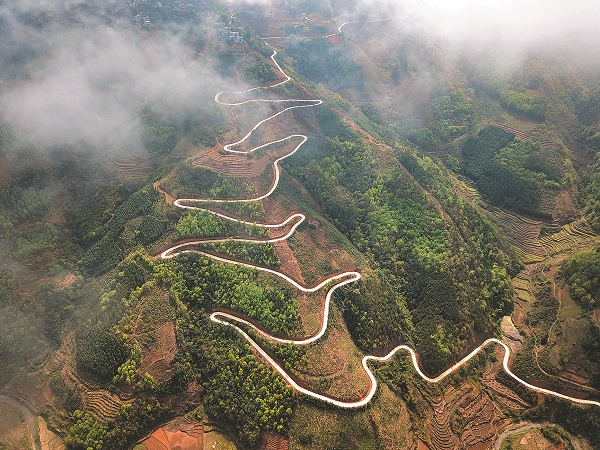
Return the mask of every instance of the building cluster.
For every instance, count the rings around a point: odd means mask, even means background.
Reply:
[[[149,0],[128,0],[129,9],[130,8],[133,12],[142,7],[153,6],[156,8],[161,9],[175,13],[196,13],[199,8],[201,9],[206,6],[207,2],[204,0],[196,0],[193,2],[189,0],[165,0],[161,1]]]
[[[148,0],[129,0],[129,7],[133,10],[137,9],[140,6],[148,3]]]
[[[244,44],[245,42],[239,31],[232,31],[230,27],[226,26],[222,26],[218,28],[219,33],[221,37],[238,44]]]

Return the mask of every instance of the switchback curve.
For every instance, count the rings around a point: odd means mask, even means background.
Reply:
[[[214,255],[199,250],[185,249],[188,247],[206,242],[216,242],[212,240],[198,240],[175,245],[164,251],[160,256],[164,259],[170,259],[182,253],[196,252],[220,262],[239,265],[272,274],[286,281],[302,292],[315,292],[333,281],[338,281],[327,293],[323,310],[322,324],[319,331],[311,337],[297,340],[279,338],[264,331],[234,313],[214,312],[209,316],[212,321],[234,328],[296,391],[329,404],[342,408],[356,408],[364,406],[370,402],[377,389],[377,380],[368,365],[368,361],[387,362],[398,352],[402,350],[409,352],[415,371],[423,380],[433,383],[438,383],[459,369],[488,345],[495,344],[499,345],[504,349],[503,368],[508,375],[526,387],[540,393],[553,396],[579,404],[600,406],[600,402],[576,398],[535,386],[521,379],[511,371],[509,366],[510,348],[499,339],[491,338],[487,340],[458,362],[434,378],[428,377],[420,368],[416,352],[411,347],[404,345],[397,346],[386,355],[381,357],[370,355],[363,357],[362,366],[370,380],[370,390],[358,401],[344,401],[317,392],[299,385],[281,366],[236,323],[249,327],[265,338],[274,342],[298,345],[305,345],[315,342],[323,336],[327,330],[329,310],[332,294],[338,288],[344,285],[362,279],[359,272],[347,272],[329,277],[318,285],[311,287],[305,287],[279,271]],[[258,201],[270,196],[277,188],[280,176],[279,162],[295,153],[309,138],[305,135],[293,135],[244,151],[231,149],[246,141],[256,129],[266,122],[291,109],[317,106],[322,104],[322,100],[291,99],[283,100],[253,99],[235,103],[221,102],[220,97],[224,92],[220,92],[215,95],[215,101],[224,105],[234,106],[257,102],[281,103],[285,102],[308,103],[289,107],[260,121],[241,139],[233,143],[225,145],[222,149],[228,152],[242,154],[253,152],[261,148],[299,136],[303,140],[288,154],[273,161],[275,177],[271,188],[266,194],[248,199],[202,199],[188,198],[175,200],[174,205],[181,208],[202,210],[228,220],[246,224],[252,223],[197,206],[191,206],[183,203],[229,203]],[[252,243],[266,243],[287,239],[306,218],[302,213],[296,213],[280,224],[251,224],[266,228],[273,228],[286,225],[293,217],[301,218],[283,238],[261,240],[255,239],[234,239],[238,241]],[[291,80],[274,58],[278,54],[274,49],[271,59],[284,77],[283,81],[267,87],[257,87],[231,94],[241,94],[262,89],[267,89],[279,86]],[[338,28],[340,33],[343,26],[352,22],[346,22]]]

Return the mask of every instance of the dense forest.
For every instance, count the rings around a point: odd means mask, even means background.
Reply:
[[[584,205],[584,209],[590,224],[596,231],[600,231],[600,154],[597,154],[594,162],[590,166],[589,172],[585,176],[583,182],[582,197]]]
[[[320,82],[334,89],[353,87],[361,87],[364,82],[362,68],[355,61],[350,50],[345,46],[333,46],[329,40],[323,38],[315,39],[296,39],[291,41],[286,51],[297,63],[294,67],[299,73],[316,82]]]
[[[561,264],[561,273],[571,290],[574,299],[580,303],[587,311],[596,308],[600,303],[600,248],[594,251],[590,251],[577,254],[566,260]]]
[[[442,204],[439,211],[428,200],[422,185],[433,181],[430,171],[441,170],[431,159],[423,166],[420,157],[398,148],[398,157],[411,174],[397,168],[386,172],[379,167],[370,147],[347,130],[346,138],[328,137],[325,145],[311,148],[291,161],[291,172],[300,179],[315,197],[329,217],[370,260],[374,270],[373,279],[358,287],[348,289],[347,297],[341,300],[357,343],[366,350],[388,345],[403,336],[416,343],[427,371],[436,373],[449,363],[453,355],[464,350],[471,339],[471,331],[489,332],[498,318],[512,309],[508,276],[517,267],[498,245],[491,227],[453,193],[449,185],[434,186],[436,199]],[[324,133],[344,126],[335,114],[327,111],[320,114]],[[460,257],[459,246],[467,246],[483,259],[476,265]],[[364,309],[364,303],[378,296],[387,300],[380,307]],[[378,322],[380,330],[366,333],[366,325]],[[451,212],[452,223],[443,208],[447,205]],[[382,293],[374,297],[373,292]]]
[[[461,170],[468,176],[474,179],[478,189],[491,203],[520,212],[548,217],[548,212],[544,211],[541,201],[545,190],[558,188],[562,180],[562,175],[548,159],[538,144],[530,141],[523,141],[515,138],[514,134],[497,127],[487,127],[474,137],[469,137],[465,142],[462,148],[462,161]]]

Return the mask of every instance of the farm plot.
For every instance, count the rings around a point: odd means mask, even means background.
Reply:
[[[442,397],[432,403],[434,414],[430,423],[429,435],[431,446],[435,450],[454,449],[458,447],[458,439],[451,430],[450,423],[450,416],[445,399]]]
[[[548,255],[552,256],[571,251],[574,249],[588,246],[596,240],[598,236],[592,230],[583,218],[577,221],[563,226],[557,233],[541,238],[540,243],[545,249]]]
[[[495,221],[505,232],[510,242],[515,248],[518,254],[525,264],[529,264],[542,261],[546,254],[546,249],[540,244],[539,237],[542,225],[542,222],[531,219],[488,205],[487,208],[492,215]]]
[[[500,429],[504,424],[504,420],[501,412],[498,408],[484,392],[478,392],[474,391],[463,398],[454,414],[458,414],[466,424],[460,437],[463,444],[466,448],[488,448]]]
[[[129,158],[121,157],[123,158],[116,159],[111,162],[111,167],[116,173],[119,179],[129,181],[135,181],[142,180],[149,176],[152,172],[151,162],[149,158]]]
[[[106,423],[114,419],[119,413],[124,403],[119,397],[104,390],[86,392],[83,400],[86,408],[99,422]]]
[[[515,292],[517,299],[526,302],[533,302],[534,298],[532,291],[531,278],[531,271],[526,269],[518,273],[512,280],[512,287]]]
[[[160,427],[156,430],[139,444],[134,448],[137,450],[170,450],[179,449],[183,450],[202,449],[204,438],[204,429],[202,424],[190,422],[182,418],[178,418]],[[208,448],[223,448],[221,447],[213,447],[209,446]]]

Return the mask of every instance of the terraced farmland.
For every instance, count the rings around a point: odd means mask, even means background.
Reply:
[[[261,450],[289,450],[289,440],[283,436],[272,432],[265,432],[262,437],[262,441],[260,447]]]
[[[115,395],[103,390],[91,391],[86,393],[84,397],[84,402],[86,409],[90,411],[97,420],[104,423],[111,421],[117,416],[124,403]]]
[[[477,203],[481,201],[481,197],[473,182],[467,178],[460,175],[457,180],[455,178],[455,187],[459,195],[464,199],[468,201]]]
[[[457,409],[467,422],[461,437],[461,441],[466,448],[487,448],[497,435],[499,429],[504,426],[504,422],[501,411],[498,408],[484,392],[473,392],[463,397]]]
[[[548,255],[551,256],[571,251],[574,249],[585,247],[591,244],[598,239],[598,235],[594,233],[584,218],[579,220],[563,226],[557,233],[541,238],[540,243],[545,249]]]
[[[202,449],[204,438],[204,427],[202,423],[190,422],[183,418],[179,418],[167,423],[157,429],[138,444],[135,448],[139,450],[168,450],[194,448]]]
[[[497,380],[499,365],[495,365],[484,375],[483,380],[484,384],[490,388],[496,395],[498,402],[510,409],[518,411],[524,411],[531,406],[529,403],[524,400],[510,388]]]
[[[458,439],[454,434],[450,426],[450,416],[446,401],[443,397],[442,397],[435,400],[432,405],[434,412],[430,426],[430,438],[431,448],[437,450],[454,449],[458,447]]]
[[[546,136],[546,132],[542,129],[537,128],[533,130],[529,133],[527,133],[513,126],[503,123],[496,121],[491,121],[489,125],[500,128],[504,130],[514,134],[517,139],[524,140],[530,140],[536,142],[543,148],[549,148],[556,147],[557,143],[551,139]]]
[[[540,233],[543,223],[537,220],[531,219],[494,207],[490,205],[486,205],[486,209],[490,212],[496,222],[505,232],[510,242],[514,247],[518,255],[525,264],[530,264],[542,261],[546,255],[546,250],[539,240]]]
[[[533,302],[534,296],[532,292],[531,277],[531,272],[534,267],[529,267],[522,271],[513,278],[512,283],[512,287],[518,299],[527,302]]]
[[[516,138],[523,140],[525,140],[529,139],[528,135],[524,132],[510,125],[496,121],[490,121],[489,125],[500,128],[504,130],[514,134]]]
[[[116,172],[119,179],[131,181],[138,180],[142,180],[149,176],[152,172],[151,165],[149,159],[133,158],[127,158],[123,157],[123,158],[112,160],[111,165],[112,169]]]
[[[269,159],[266,157],[255,159],[250,157],[245,159],[240,158],[239,156],[230,154],[224,155],[215,150],[211,150],[210,152],[198,157],[192,162],[192,166],[197,167],[199,166],[208,168],[220,173],[237,177],[249,177],[256,176],[269,165]]]

